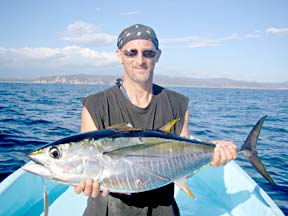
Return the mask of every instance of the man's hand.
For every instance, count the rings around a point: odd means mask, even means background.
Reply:
[[[220,140],[218,140],[213,142],[216,146],[214,150],[213,158],[212,161],[211,165],[214,167],[224,166],[225,165],[231,160],[233,160],[237,158],[237,145],[232,142]]]
[[[76,186],[74,188],[74,192],[77,194],[81,194],[79,193],[83,192],[85,196],[90,196],[94,198],[95,198],[99,195],[100,191],[102,194],[103,196],[107,196],[109,194],[109,190],[107,189],[105,189],[101,192],[100,189],[100,184],[97,182],[90,179],[85,182],[81,182]]]

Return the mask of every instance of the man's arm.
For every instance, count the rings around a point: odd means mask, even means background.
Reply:
[[[183,127],[182,128],[182,132],[181,130],[180,136],[187,138],[190,138],[189,131],[189,111],[187,110],[185,114]]]
[[[81,182],[76,186],[74,188],[75,193],[79,194],[82,192],[87,196],[92,196],[93,198],[97,197],[100,191],[100,184],[91,179],[84,182]],[[82,111],[82,117],[81,128],[81,132],[86,132],[94,130],[98,130],[97,129],[91,116],[87,109],[84,107]],[[109,192],[108,190],[103,190],[102,196],[107,196]]]
[[[84,107],[82,111],[81,129],[81,132],[89,132],[87,131],[97,130],[97,129],[91,116],[87,109]]]

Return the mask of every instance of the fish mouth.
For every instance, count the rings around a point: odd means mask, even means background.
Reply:
[[[39,159],[35,158],[35,156],[31,154],[28,155],[28,157],[33,161],[31,161],[27,163],[23,166],[21,168],[26,171],[40,176],[46,177],[48,178],[52,176],[52,173],[50,169],[43,164]]]
[[[78,182],[67,182],[65,179],[58,176],[57,178],[56,174],[50,169],[50,167],[44,164],[41,160],[37,159],[35,155],[34,154],[30,154],[26,156],[31,159],[31,161],[22,166],[21,169],[25,171],[42,177],[47,178],[56,182],[59,182],[65,184],[74,186],[78,185]]]
[[[44,166],[43,165],[31,162],[29,162],[20,168],[24,169],[23,170],[31,173],[34,174],[45,177],[50,178],[52,176],[52,172],[49,170],[51,169],[49,169]]]
[[[38,159],[32,154],[29,154],[28,157],[34,162],[39,165],[42,165],[44,167],[46,166],[42,163],[44,162],[42,162]]]

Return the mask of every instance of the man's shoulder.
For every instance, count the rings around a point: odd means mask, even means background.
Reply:
[[[168,97],[172,99],[179,100],[188,100],[188,97],[183,94],[180,93],[176,91],[154,84],[154,91],[153,89],[154,93],[155,94],[166,95]]]
[[[105,96],[110,94],[115,93],[116,88],[118,87],[115,86],[111,86],[113,87],[110,87],[106,89],[104,89],[95,93],[89,95],[88,97],[93,98],[100,98],[105,97]]]
[[[116,94],[117,86],[113,86],[108,88],[89,95],[82,100],[82,104],[86,104],[87,102],[89,103],[93,103],[97,102],[97,104],[102,103],[104,103],[109,95],[111,95]]]

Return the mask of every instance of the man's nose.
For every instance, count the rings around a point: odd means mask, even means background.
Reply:
[[[139,64],[143,64],[145,61],[145,57],[144,57],[142,52],[139,52],[136,57],[136,62]]]

